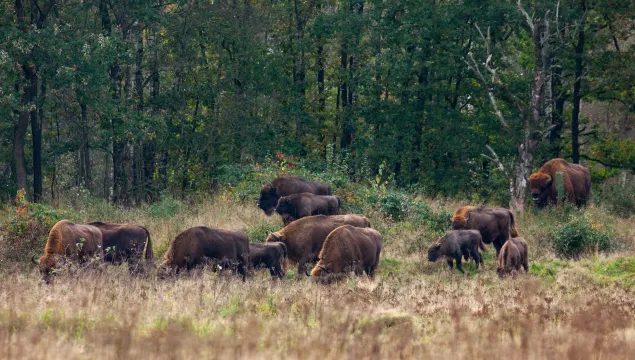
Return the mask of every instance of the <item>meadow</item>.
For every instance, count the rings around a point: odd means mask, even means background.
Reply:
[[[584,211],[560,209],[526,212],[518,216],[518,229],[530,245],[530,274],[501,280],[495,273],[493,246],[485,254],[485,268],[475,272],[471,263],[466,275],[448,271],[444,261],[429,263],[426,259],[426,247],[435,240],[432,221],[418,221],[417,215],[408,214],[398,222],[380,209],[366,213],[384,236],[384,248],[377,278],[352,277],[327,285],[305,278],[296,279],[293,265],[284,280],[272,280],[266,271],[258,272],[244,283],[237,276],[201,269],[177,278],[159,280],[153,270],[132,278],[125,267],[110,266],[104,271],[74,268],[59,271],[53,285],[45,285],[26,255],[22,261],[3,259],[0,282],[0,358],[75,358],[258,358],[322,359],[329,358],[480,358],[505,356],[509,358],[630,358],[635,351],[635,255],[631,250],[635,233],[635,218],[616,218],[600,207],[592,206]],[[281,228],[279,216],[266,217],[253,203],[227,193],[186,203],[168,199],[154,205],[131,209],[116,208],[106,202],[78,200],[60,206],[74,211],[70,216],[77,220],[101,219],[106,221],[139,223],[149,228],[154,242],[156,264],[170,241],[181,231],[195,225],[246,229],[252,241],[264,241],[266,232]],[[587,218],[591,228],[612,226],[623,245],[611,253],[588,252],[574,260],[556,258],[547,237],[565,216]],[[444,216],[458,202],[423,199],[435,215]],[[6,231],[9,216],[5,211],[3,218]]]

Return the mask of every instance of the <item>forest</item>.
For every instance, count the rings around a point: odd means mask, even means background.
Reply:
[[[351,181],[367,181],[376,177],[381,166],[383,179],[430,196],[474,198],[522,210],[527,192],[526,177],[548,159],[559,157],[592,167],[594,185],[622,173],[631,181],[635,160],[633,133],[635,54],[633,44],[635,6],[629,0],[591,1],[359,1],[250,1],[29,1],[1,1],[0,24],[0,133],[0,196],[5,202],[13,199],[18,189],[26,189],[28,199],[56,203],[68,190],[82,188],[97,197],[127,206],[153,202],[165,195],[184,198],[191,194],[210,193],[219,187],[222,176],[267,160],[280,153],[297,158],[310,171],[320,172],[334,165],[345,167]]]
[[[0,0],[0,359],[192,359],[274,359],[493,358],[632,359],[635,347],[635,2],[629,0],[121,0]],[[337,250],[366,239],[364,251]]]

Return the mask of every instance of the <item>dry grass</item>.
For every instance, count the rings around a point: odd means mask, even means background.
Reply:
[[[633,266],[634,258],[617,258],[626,264],[615,267],[615,257],[571,262],[551,262],[549,252],[536,249],[531,252],[535,274],[500,281],[496,276],[492,257],[486,258],[485,270],[465,276],[449,272],[443,262],[427,263],[422,256],[402,251],[417,234],[418,228],[397,224],[398,229],[391,231],[376,280],[349,278],[336,284],[321,285],[307,279],[272,280],[263,271],[244,283],[237,277],[199,270],[176,279],[158,280],[152,272],[143,277],[129,277],[125,267],[111,267],[103,272],[87,270],[60,275],[52,286],[44,286],[34,268],[31,272],[9,271],[0,280],[0,358],[42,358],[53,359],[98,358],[255,358],[325,359],[336,358],[487,358],[504,356],[513,359],[555,358],[560,359],[631,358],[635,350],[635,293],[632,273],[622,271],[617,278],[612,272]],[[182,230],[197,225],[247,229],[278,224],[279,218],[267,218],[253,206],[235,203],[219,198],[201,205],[194,205],[170,218],[156,218],[132,211],[121,211],[104,220],[125,220],[146,225],[160,248]],[[540,228],[537,217],[529,214],[519,217],[519,227],[534,247],[539,246]],[[631,221],[618,226],[632,229]]]

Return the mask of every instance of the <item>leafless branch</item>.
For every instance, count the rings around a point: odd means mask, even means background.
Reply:
[[[521,3],[521,0],[517,0],[517,5],[521,13],[524,15],[527,22],[533,34],[534,28],[533,17],[530,17],[528,13],[526,12]]]
[[[497,154],[490,145],[485,145],[487,149],[491,152],[492,156],[484,155],[486,154],[480,154],[484,157],[488,159],[497,165],[497,166],[501,171],[505,171],[505,169],[504,165],[500,159],[499,158]]]

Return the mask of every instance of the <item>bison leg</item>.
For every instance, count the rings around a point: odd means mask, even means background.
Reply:
[[[452,259],[448,259],[447,261],[448,267],[449,265],[449,270],[452,271],[453,267],[453,261]]]
[[[528,269],[529,269],[528,265],[528,261],[526,259],[524,260],[522,265],[525,271],[525,273],[528,273]]]
[[[461,261],[461,257],[460,255],[456,257],[456,266],[458,270],[462,273],[464,273],[464,269],[463,271]]]
[[[478,269],[479,267],[479,265],[482,260],[480,255],[477,249],[473,249],[472,253],[471,255],[475,262],[475,268]]]

